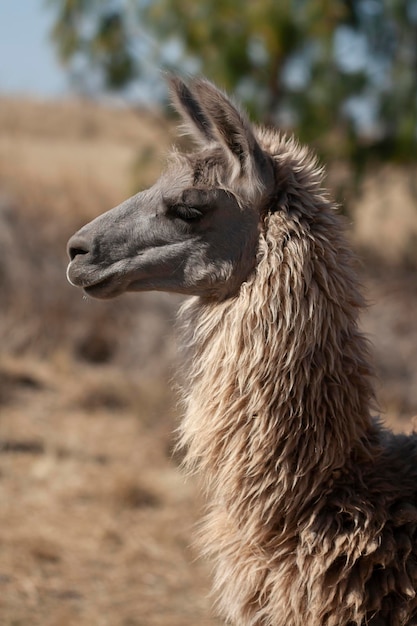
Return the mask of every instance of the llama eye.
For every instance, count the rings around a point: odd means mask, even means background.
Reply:
[[[185,205],[178,205],[172,208],[172,213],[177,217],[183,220],[188,221],[195,221],[202,218],[203,212],[197,208]]]

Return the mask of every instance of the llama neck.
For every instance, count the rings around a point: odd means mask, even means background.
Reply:
[[[187,450],[186,463],[190,469],[202,471],[211,499],[242,518],[257,517],[263,522],[278,515],[289,516],[317,495],[325,482],[355,455],[366,455],[372,429],[369,407],[372,395],[366,343],[357,327],[357,315],[362,303],[349,263],[349,254],[334,216],[323,217],[323,233],[331,224],[333,244],[322,239],[320,230],[316,238],[293,233],[290,242],[278,248],[285,226],[278,216],[272,216],[265,234],[261,236],[257,272],[243,285],[237,298],[221,303],[203,303],[197,299],[187,305],[191,320],[187,325],[195,331],[191,341],[194,355],[185,417],[181,429],[181,439]]]

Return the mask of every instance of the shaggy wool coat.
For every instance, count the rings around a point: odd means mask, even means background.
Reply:
[[[258,131],[258,143],[274,158],[280,183],[275,205],[269,206],[263,221],[255,273],[242,286],[237,297],[221,303],[202,302],[198,297],[184,306],[185,326],[193,330],[188,342],[194,350],[190,384],[186,391],[186,415],[181,428],[182,442],[187,451],[186,466],[202,475],[209,503],[200,543],[205,554],[214,562],[215,582],[221,613],[238,626],[401,626],[417,624],[417,438],[391,434],[370,416],[373,397],[367,342],[358,329],[358,316],[363,303],[340,218],[321,186],[322,174],[306,150],[272,132]]]

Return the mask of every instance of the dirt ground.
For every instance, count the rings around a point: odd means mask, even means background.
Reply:
[[[177,367],[173,322],[179,299],[161,294],[138,295],[107,303],[90,302],[65,282],[65,240],[85,221],[124,199],[137,184],[146,184],[159,169],[172,138],[168,125],[128,111],[103,109],[90,103],[63,103],[51,104],[0,99],[0,474],[0,625],[10,626],[218,626],[209,595],[209,568],[197,558],[193,545],[194,528],[203,508],[195,483],[182,475],[174,448],[176,426],[180,417],[171,383]],[[417,271],[410,261],[410,242],[396,243],[396,258],[378,261],[374,249],[368,249],[358,221],[352,229],[362,252],[360,270],[369,306],[361,323],[374,344],[378,395],[384,420],[396,430],[410,431],[417,411]],[[407,262],[400,262],[403,248]],[[407,208],[407,220],[414,217]],[[404,237],[413,230],[407,226]]]
[[[10,396],[2,411],[2,444],[0,484],[0,623],[10,625],[62,625],[83,624],[165,626],[217,623],[210,619],[206,573],[201,563],[196,562],[191,546],[192,526],[197,516],[199,504],[193,483],[185,481],[172,457],[171,435],[162,424],[161,410],[168,414],[168,401],[162,409],[160,397],[155,398],[155,408],[148,411],[148,418],[155,412],[156,424],[142,422],[133,401],[130,406],[127,398],[135,393],[113,367],[100,367],[93,374],[88,367],[70,368],[19,360],[3,362],[2,375],[8,377]]]

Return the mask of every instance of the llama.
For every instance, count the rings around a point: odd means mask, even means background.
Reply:
[[[187,469],[200,474],[209,503],[200,538],[203,553],[213,561],[215,589],[220,613],[230,624],[243,626],[401,626],[417,624],[417,445],[415,436],[392,435],[372,415],[374,400],[368,344],[356,325],[363,302],[353,268],[353,259],[334,205],[322,187],[322,172],[308,151],[276,131],[252,126],[245,115],[220,90],[201,78],[186,83],[177,77],[170,78],[173,102],[198,145],[194,153],[173,153],[168,167],[156,184],[92,221],[69,240],[69,281],[96,298],[111,298],[128,291],[162,290],[190,295],[182,311],[185,340],[191,356],[191,371],[185,391],[185,414],[179,432]]]

